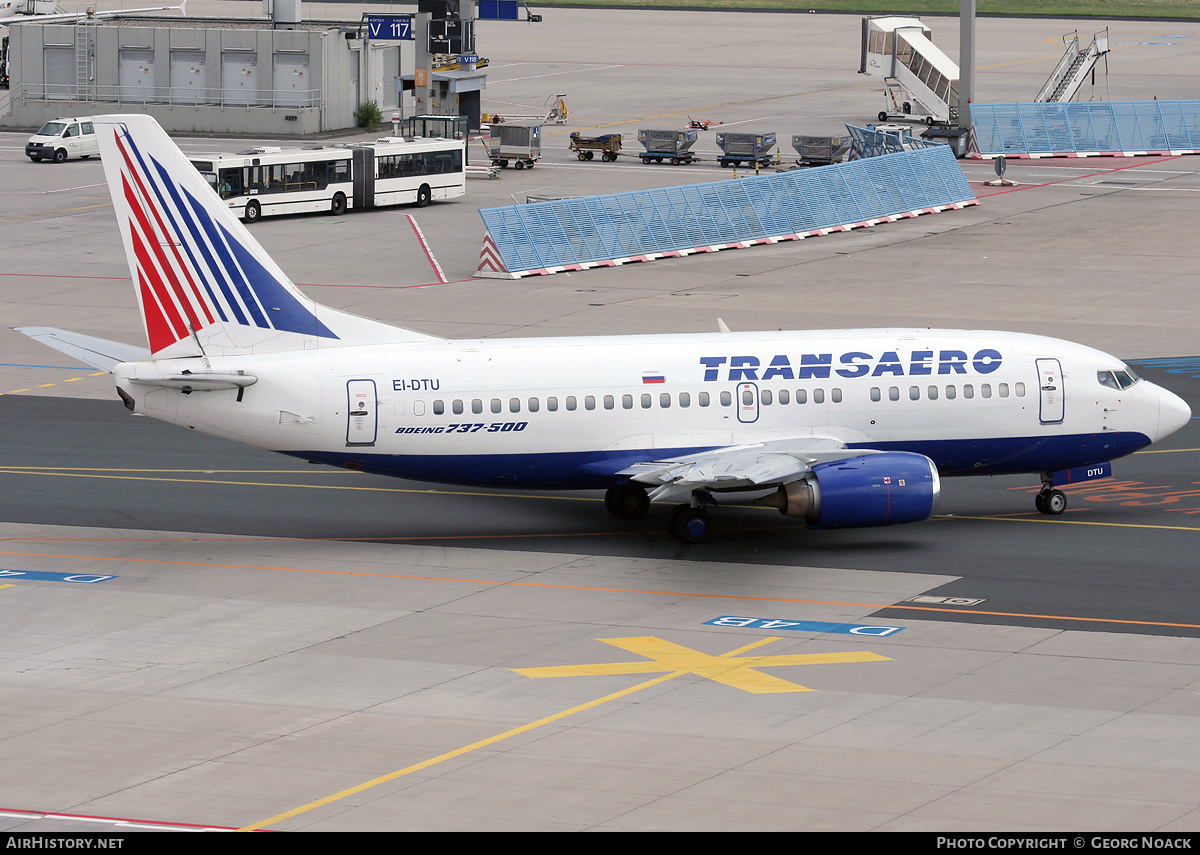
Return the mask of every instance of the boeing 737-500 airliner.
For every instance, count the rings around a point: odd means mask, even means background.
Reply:
[[[1181,398],[1139,377],[1121,360],[1089,347],[1042,336],[992,331],[882,329],[449,341],[319,306],[300,293],[151,117],[118,114],[94,119],[116,217],[143,316],[149,350],[44,328],[23,331],[114,375],[118,394],[131,411],[237,441],[340,467],[430,482],[501,487],[605,490],[607,510],[621,519],[641,519],[652,502],[676,502],[669,527],[676,538],[690,544],[707,540],[715,497],[742,494],[818,528],[876,526],[925,520],[933,513],[942,475],[1033,473],[1042,479],[1036,507],[1045,514],[1063,513],[1067,499],[1055,484],[1111,475],[1111,462],[1177,431],[1191,416]]]

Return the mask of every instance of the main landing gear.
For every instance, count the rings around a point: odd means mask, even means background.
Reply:
[[[674,538],[683,544],[698,544],[706,542],[711,535],[712,527],[709,515],[705,509],[706,505],[716,506],[716,502],[706,490],[695,490],[690,504],[680,505],[673,509],[669,517],[668,528]],[[622,520],[633,521],[643,519],[649,511],[650,501],[645,488],[638,484],[630,482],[607,489],[605,496],[605,505],[610,514]]]
[[[608,489],[605,495],[605,507],[614,516],[620,519],[631,521],[639,520],[645,517],[650,507],[650,501],[645,489],[641,485],[633,483],[627,483]]]
[[[1054,488],[1051,476],[1047,473],[1042,475],[1042,490],[1035,496],[1035,507],[1041,513],[1047,515],[1061,515],[1067,508],[1067,497],[1063,492]]]

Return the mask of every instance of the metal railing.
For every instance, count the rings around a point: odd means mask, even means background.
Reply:
[[[298,109],[320,107],[322,102],[322,90],[254,90],[211,88],[126,86],[118,85],[93,85],[83,92],[77,84],[36,84],[22,83],[14,86],[11,97],[13,103],[24,104],[28,101],[64,101],[112,104],[134,106],[203,107],[223,109]]]

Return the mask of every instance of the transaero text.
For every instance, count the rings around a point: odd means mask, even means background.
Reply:
[[[1002,363],[1002,355],[996,350],[988,348],[977,351],[972,355],[960,350],[922,351],[890,351],[877,355],[855,351],[839,354],[801,354],[797,364],[786,354],[763,357],[752,355],[702,356],[699,361],[705,369],[703,380],[738,382],[746,381],[828,379],[833,374],[843,378],[896,376],[949,375],[974,373],[989,374],[999,369]]]

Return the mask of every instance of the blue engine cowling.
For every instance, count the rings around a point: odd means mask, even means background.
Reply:
[[[777,508],[785,515],[804,518],[813,529],[881,526],[921,521],[931,517],[940,489],[940,479],[933,461],[920,454],[904,452],[883,452],[816,464],[804,478],[780,487],[776,493],[757,501]]]

